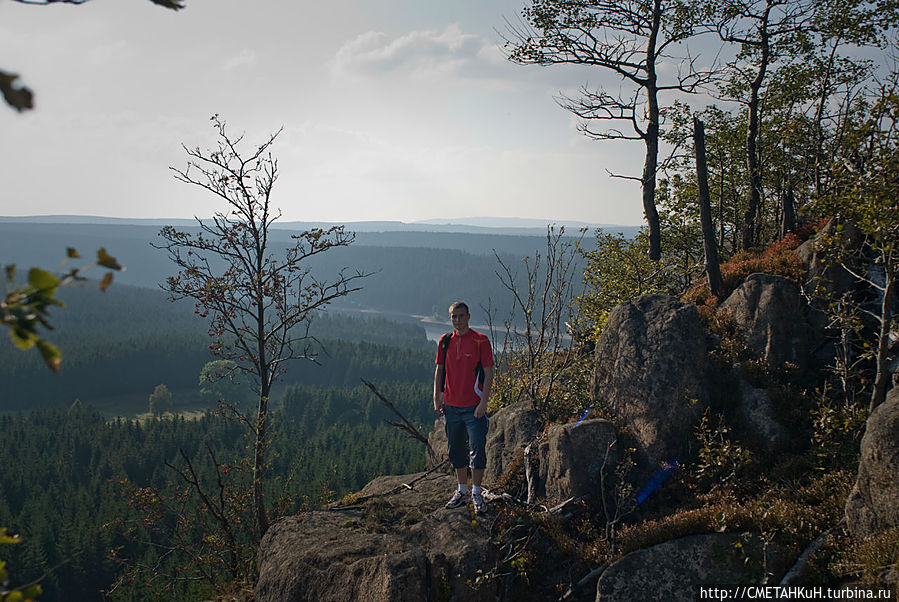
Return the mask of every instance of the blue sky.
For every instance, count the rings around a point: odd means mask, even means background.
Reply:
[[[599,74],[579,68],[520,66],[506,62],[501,47],[505,19],[516,20],[525,1],[341,0],[321,4],[287,1],[187,0],[187,8],[176,13],[142,0],[93,0],[83,5],[30,6],[0,2],[0,68],[17,73],[36,94],[36,110],[21,115],[0,106],[0,163],[3,175],[0,215],[86,214],[125,217],[204,217],[219,208],[213,196],[175,181],[168,167],[185,165],[181,144],[206,147],[214,140],[208,117],[217,112],[252,143],[284,126],[275,148],[281,172],[274,199],[287,220],[416,220],[487,215],[634,225],[643,219],[637,184],[607,176],[606,170],[639,175],[642,159],[640,144],[594,142],[577,133],[575,120],[552,99],[585,83],[600,84]]]

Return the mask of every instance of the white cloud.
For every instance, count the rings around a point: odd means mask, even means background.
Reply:
[[[245,48],[239,53],[231,57],[225,61],[221,68],[224,71],[231,71],[243,67],[253,65],[256,61],[256,54],[254,51]]]
[[[502,61],[496,61],[493,44],[476,34],[464,33],[458,24],[449,24],[442,31],[433,29],[413,31],[400,36],[393,37],[383,32],[369,31],[344,44],[337,52],[331,62],[332,71],[336,74],[347,75],[375,76],[395,73],[415,77],[444,77],[451,74],[474,78],[484,75],[486,69],[492,70]]]

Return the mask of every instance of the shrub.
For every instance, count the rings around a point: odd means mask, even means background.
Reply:
[[[795,251],[808,237],[811,230],[807,228],[799,233],[790,233],[760,252],[741,251],[732,256],[729,260],[721,265],[723,287],[722,296],[718,297],[711,295],[708,286],[705,282],[694,285],[681,297],[683,301],[715,308],[721,300],[727,298],[733,290],[739,286],[748,275],[755,273],[765,273],[784,277],[797,282],[802,282],[806,273],[806,268]]]

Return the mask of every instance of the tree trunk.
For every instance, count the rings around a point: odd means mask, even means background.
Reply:
[[[753,97],[749,104],[748,119],[747,148],[747,166],[749,174],[749,198],[743,221],[744,225],[742,235],[742,248],[747,251],[756,245],[756,229],[759,207],[761,203],[761,183],[760,164],[758,156],[758,145],[759,125],[757,89],[752,91]]]
[[[660,129],[660,112],[658,100],[658,88],[656,70],[656,41],[661,28],[662,6],[660,0],[655,0],[653,4],[652,29],[647,43],[646,66],[646,79],[643,84],[647,95],[647,128],[643,136],[646,147],[646,155],[642,177],[642,193],[644,212],[649,232],[649,258],[654,261],[661,260],[661,230],[659,217],[655,201],[655,192],[658,163],[658,153]]]
[[[762,183],[759,148],[760,122],[760,96],[770,58],[770,47],[768,29],[768,22],[773,3],[769,2],[766,6],[760,27],[758,46],[761,53],[759,63],[758,72],[750,85],[750,96],[748,104],[747,145],[747,164],[750,188],[750,195],[748,205],[744,217],[744,228],[742,239],[742,248],[747,251],[757,244],[757,230],[762,194]]]
[[[885,275],[884,290],[880,320],[880,328],[876,356],[875,355],[877,369],[871,398],[868,410],[868,415],[885,400],[891,375],[888,368],[889,342],[890,329],[892,320],[892,307],[895,282],[895,266],[893,261],[887,261],[884,265]]]
[[[790,232],[794,230],[795,225],[794,191],[792,186],[789,186],[783,198],[783,218],[781,232],[781,237],[785,236]]]
[[[705,255],[705,263],[709,287],[712,294],[719,298],[723,289],[714,227],[711,216],[710,197],[708,181],[704,132],[704,125],[698,118],[694,117],[694,136],[696,160],[697,179],[699,194],[700,213]]]
[[[265,534],[269,526],[269,522],[264,500],[264,484],[265,456],[267,445],[267,410],[269,387],[264,387],[259,401],[254,444],[254,461],[253,484],[254,504],[257,526],[260,538]]]
[[[654,261],[659,261],[661,257],[661,232],[659,215],[655,203],[655,182],[657,167],[658,139],[657,135],[654,140],[647,139],[646,144],[647,151],[642,180],[642,196],[645,218],[648,226],[649,236],[649,258]]]

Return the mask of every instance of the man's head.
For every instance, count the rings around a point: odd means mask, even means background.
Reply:
[[[449,312],[453,327],[457,334],[463,335],[467,333],[469,329],[469,322],[470,316],[468,306],[464,302],[458,301],[452,304],[449,308]]]

